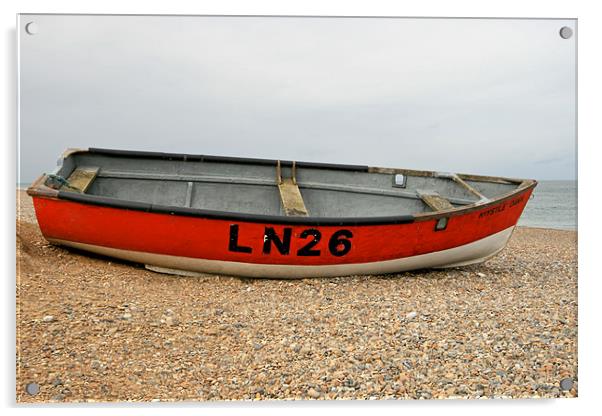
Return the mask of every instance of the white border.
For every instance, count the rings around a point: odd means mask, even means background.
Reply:
[[[184,14],[392,15],[397,16],[475,16],[579,18],[579,225],[579,398],[571,400],[537,401],[522,400],[492,403],[472,402],[410,402],[284,403],[236,404],[123,405],[127,407],[97,406],[84,410],[90,414],[132,414],[133,407],[147,414],[164,414],[168,407],[201,407],[203,412],[230,414],[239,407],[250,414],[301,414],[339,410],[356,414],[374,411],[381,413],[418,412],[422,414],[459,413],[464,415],[488,413],[493,415],[524,411],[533,412],[541,411],[547,415],[588,414],[590,409],[596,407],[602,380],[599,352],[601,341],[599,325],[602,314],[598,297],[601,292],[600,275],[596,262],[600,219],[594,216],[599,174],[600,106],[602,64],[599,50],[602,37],[602,17],[595,1],[562,1],[512,0],[500,1],[456,0],[413,1],[405,3],[398,1],[328,0],[268,0],[238,1],[150,0],[93,0],[84,2],[75,0],[5,0],[0,5],[3,39],[3,98],[0,125],[4,127],[3,154],[5,161],[4,188],[6,195],[2,218],[4,234],[2,260],[5,267],[4,290],[2,361],[2,401],[5,407],[14,407],[14,327],[14,263],[15,173],[16,99],[14,31],[16,12],[42,12]],[[82,407],[60,408],[48,406],[43,409],[30,407],[9,409],[9,413],[27,413],[38,410],[50,415],[81,414]]]

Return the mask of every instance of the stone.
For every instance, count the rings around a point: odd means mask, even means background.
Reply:
[[[572,389],[574,383],[572,378],[565,378],[560,381],[560,386],[561,390],[566,391],[568,391]]]
[[[307,393],[310,398],[316,399],[320,398],[321,394],[316,390],[314,388],[310,388]]]
[[[171,316],[165,316],[164,319],[163,318],[165,324],[169,326],[174,326],[179,325],[179,321],[178,318],[175,317],[170,315]]]
[[[407,313],[405,317],[407,321],[408,320],[412,320],[417,317],[418,313],[416,311],[412,311],[412,312]]]

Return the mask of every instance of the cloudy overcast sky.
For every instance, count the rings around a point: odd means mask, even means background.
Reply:
[[[238,17],[21,15],[19,20],[20,88],[20,182],[30,182],[42,173],[52,171],[61,152],[68,147],[96,147],[361,164],[540,179],[574,179],[576,174],[575,131],[575,70],[576,36],[564,40],[558,33],[563,25],[575,29],[575,20],[556,20]],[[26,34],[25,26],[34,21],[38,33]]]

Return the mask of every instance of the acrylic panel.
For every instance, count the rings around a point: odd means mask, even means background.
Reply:
[[[18,60],[17,400],[21,402],[328,399],[395,399],[577,397],[576,124],[577,21],[573,19],[540,19],[357,17],[91,15],[20,14],[17,20]],[[47,241],[44,224],[54,224],[24,191],[42,175],[57,172],[57,158],[72,147],[283,160],[278,174],[295,176],[292,161],[298,161],[300,183],[311,174],[313,182],[346,180],[344,174],[311,172],[312,163],[377,166],[441,173],[453,172],[494,177],[534,179],[538,183],[505,249],[484,263],[441,269],[431,268],[393,273],[298,279],[253,279],[216,273],[175,276],[146,269],[138,262],[124,261]],[[194,174],[179,185],[154,187],[140,181],[128,184],[102,179],[102,171],[83,170],[89,193],[111,190],[117,198],[185,205],[192,209],[252,205],[267,215],[284,215],[277,188],[259,188],[247,198],[236,185],[210,184],[191,192]],[[424,191],[429,179],[415,179],[398,171],[386,192],[365,190],[377,181],[354,176],[352,185],[337,182],[328,192],[302,189],[310,213],[396,212],[396,201],[382,196]],[[480,185],[465,178],[469,187],[450,201],[437,199],[446,191],[407,202],[407,210],[436,210],[434,203],[459,207],[471,192],[496,194],[498,184]],[[61,227],[92,233],[104,224],[92,216],[85,225],[61,216]],[[241,181],[264,181],[264,167],[247,165],[236,172]],[[157,181],[183,174],[175,163],[149,179]],[[166,246],[187,233],[172,224]],[[111,164],[114,176],[140,162]],[[347,237],[341,233],[330,248],[336,254]],[[238,195],[235,205],[219,205],[224,195]],[[350,185],[360,189],[362,196],[346,197]],[[222,167],[215,175],[231,175],[233,169]],[[292,180],[290,199],[299,198]]]

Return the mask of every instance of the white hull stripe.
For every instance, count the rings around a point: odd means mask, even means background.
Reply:
[[[504,248],[512,233],[514,225],[502,231],[484,238],[462,246],[431,253],[404,258],[366,263],[357,263],[330,265],[290,265],[249,263],[193,258],[126,250],[49,238],[50,242],[147,265],[153,270],[172,272],[178,274],[179,271],[233,275],[262,278],[286,278],[327,277],[366,274],[384,274],[424,268],[437,268],[454,267],[483,262]]]

